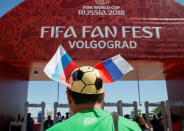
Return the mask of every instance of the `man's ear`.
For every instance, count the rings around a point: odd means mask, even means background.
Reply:
[[[101,104],[105,103],[104,102],[105,97],[106,93],[104,92],[103,98]]]
[[[72,99],[68,91],[66,91],[67,96],[68,104],[72,104]]]

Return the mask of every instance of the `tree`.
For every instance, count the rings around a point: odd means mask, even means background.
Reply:
[[[138,115],[141,115],[142,114],[142,110],[140,109],[138,109],[137,112]],[[131,115],[135,115],[135,113],[133,109],[130,114]]]
[[[150,112],[153,112],[154,115],[157,115],[161,113],[161,107],[159,106],[155,108],[152,108],[154,109]]]

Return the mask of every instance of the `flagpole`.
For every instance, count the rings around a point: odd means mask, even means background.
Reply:
[[[58,81],[58,86],[57,97],[57,101],[59,104],[59,83]]]
[[[139,79],[137,70],[136,69],[137,81],[138,92],[139,102],[139,106],[142,106],[141,101],[140,94],[140,90]]]

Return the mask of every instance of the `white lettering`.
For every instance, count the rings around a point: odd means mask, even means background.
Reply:
[[[130,32],[131,31],[126,31],[126,28],[132,28],[129,26],[122,26],[122,37],[125,38],[126,38],[126,32]]]
[[[71,48],[73,49],[75,45],[76,41],[73,42],[73,43],[70,41],[68,41]]]
[[[41,29],[41,34],[40,38],[44,38],[44,34],[46,31],[46,33],[50,31],[48,31],[44,30],[52,27],[48,26],[42,26]]]
[[[84,42],[80,40],[78,42],[77,40],[76,47],[80,49],[80,48],[84,48]],[[80,46],[80,44],[81,44],[81,45]]]
[[[107,42],[107,48],[114,48],[114,45],[112,40],[108,41]]]
[[[140,36],[138,36],[135,34],[141,31],[135,29],[141,29],[141,27],[135,27],[137,26],[133,27],[132,28],[132,34],[133,38],[143,38]]]
[[[100,48],[105,48],[106,44],[104,40],[103,42],[102,40],[98,42],[99,49]],[[101,44],[102,42],[102,46]]]
[[[122,48],[120,46],[121,42],[119,41],[115,41],[115,48]]]
[[[86,32],[90,32],[90,31],[85,29],[93,27],[91,26],[83,26],[82,29],[82,37],[85,38],[86,36]]]
[[[129,48],[127,41],[123,41],[122,48],[127,47],[125,48]]]
[[[153,27],[151,28],[155,29],[156,34],[156,38],[160,38],[160,33],[159,29],[163,28],[161,27]]]
[[[93,48],[97,48],[97,42],[94,40],[93,39],[90,43],[90,47]]]
[[[65,26],[56,26],[56,29],[55,38],[58,38],[59,36],[59,32],[63,32],[63,30],[61,31],[58,29],[65,28]]]
[[[64,38],[68,38],[72,36],[76,38],[77,38],[77,35],[73,27],[74,26],[71,26],[68,28],[67,29],[64,33]],[[71,33],[69,35],[69,31],[71,31]]]
[[[143,38],[152,38],[153,37],[153,33],[147,30],[147,29],[151,30],[151,27],[143,27],[143,29],[142,29],[144,33],[148,34],[150,36],[147,36],[143,35]]]
[[[108,38],[110,36],[108,34],[110,33],[113,38],[115,38],[117,34],[117,28],[114,26],[112,26],[113,30],[113,33],[111,30],[109,27],[110,26],[105,26],[105,37]]]
[[[137,43],[134,41],[130,41],[129,44],[131,49],[135,49],[137,47]]]
[[[91,37],[94,38],[99,36],[99,34],[101,38],[104,38],[104,36],[102,32],[100,27],[98,26],[96,26],[93,30],[91,34]],[[99,33],[95,34],[96,30],[98,32]]]

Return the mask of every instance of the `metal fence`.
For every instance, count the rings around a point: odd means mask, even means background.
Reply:
[[[23,125],[23,130],[26,131],[27,124],[27,120],[28,108],[31,107],[38,108],[42,108],[41,115],[42,113],[41,118],[41,131],[44,131],[44,121],[45,115],[44,117],[45,111],[45,103],[43,102],[40,104],[29,104],[29,102],[25,102],[24,107],[24,125],[23,123],[24,127]]]
[[[151,130],[150,118],[150,114],[149,109],[151,107],[159,107],[161,108],[162,118],[163,116],[163,121],[164,131],[172,131],[172,127],[171,114],[170,107],[177,106],[184,106],[184,101],[170,101],[170,103],[167,99],[167,101],[162,101],[159,103],[149,103],[147,100],[144,105],[145,106],[146,120],[149,127],[149,130]],[[137,102],[135,101],[132,103],[124,103],[120,100],[115,103],[108,103],[104,102],[102,106],[102,109],[104,109],[104,107],[117,107],[117,111],[119,115],[123,116],[123,108],[129,107],[133,107],[134,108],[135,118],[137,117],[137,111],[138,107],[137,106]],[[41,107],[42,109],[41,122],[41,131],[44,131],[44,121],[45,115],[44,117],[45,111],[45,103],[43,102],[40,104],[29,104],[27,101],[24,106],[24,128],[23,126],[24,131],[26,131],[27,118],[28,108],[30,107],[34,107],[36,108]],[[60,108],[69,108],[69,105],[67,104],[58,104],[56,101],[54,104],[54,123],[56,123],[56,117],[57,109]]]

